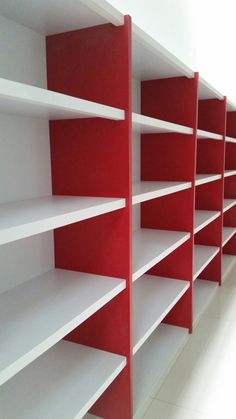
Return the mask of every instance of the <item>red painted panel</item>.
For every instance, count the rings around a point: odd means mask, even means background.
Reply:
[[[226,254],[232,255],[236,255],[236,236],[235,234],[223,248],[223,253]]]
[[[225,169],[232,170],[236,170],[236,144],[234,143],[226,142],[225,159]]]
[[[221,217],[219,217],[216,219],[204,228],[197,233],[195,235],[195,244],[199,244],[220,247],[222,242],[222,224]]]
[[[93,407],[94,414],[110,419],[130,419],[132,415],[132,361],[131,298],[132,271],[131,256],[131,134],[131,25],[130,17],[125,17],[125,26],[117,27],[109,24],[47,37],[48,88],[53,90],[74,96],[121,108],[126,111],[125,121],[115,122],[97,118],[81,120],[57,121],[50,122],[50,128],[53,194],[92,196],[121,197],[126,198],[127,208],[55,230],[55,263],[56,267],[117,277],[127,279],[127,289],[96,313],[68,336],[70,340],[126,356],[128,365]]]
[[[223,169],[224,165],[224,142],[219,140],[203,139],[199,139],[197,142],[197,173],[210,174],[222,174]]]
[[[196,187],[196,203],[195,205],[196,209],[207,210],[216,210],[221,211],[222,207],[223,186],[223,182],[220,178],[219,180],[200,185]]]
[[[215,257],[204,270],[203,270],[199,276],[200,279],[202,279],[217,282],[220,284],[221,282],[221,252],[219,252]]]
[[[235,138],[236,138],[236,112],[227,112],[227,126],[226,130],[227,136],[229,136]]]
[[[227,198],[236,198],[236,175],[233,176],[227,177],[226,177],[224,181],[224,197]]]
[[[224,221],[223,223],[225,227],[226,226],[236,227],[236,206],[234,206],[224,213],[224,218],[223,216]]]
[[[226,120],[225,115],[225,101],[216,99],[210,99],[208,100],[200,100],[198,110],[198,128],[207,131],[224,135],[225,129]]]

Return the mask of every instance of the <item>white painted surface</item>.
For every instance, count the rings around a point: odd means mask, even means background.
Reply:
[[[223,136],[221,135],[202,130],[198,129],[197,132],[197,138],[200,139],[208,139],[219,140],[223,140]]]
[[[225,138],[226,142],[236,143],[236,138],[231,137],[227,136]]]
[[[218,253],[220,249],[219,248],[214,246],[198,245],[194,245],[194,262],[193,275],[193,279],[194,281],[213,259]]]
[[[195,326],[199,320],[201,316],[209,304],[218,288],[218,284],[217,282],[198,279],[194,282],[193,289],[193,325]]]
[[[1,411],[4,419],[66,419],[79,419],[83,417],[95,402],[122,370],[126,364],[126,359],[121,356],[65,341],[61,341],[30,365],[1,387],[0,399]]]
[[[63,196],[53,196],[28,200],[0,205],[0,245],[24,238],[70,224],[125,207],[125,199],[100,198]]]
[[[93,26],[110,22],[117,25],[123,24],[124,19],[121,13],[104,0],[67,0],[67,3],[63,0],[50,0],[50,3],[46,0],[21,0],[20,6],[18,0],[1,0],[0,9],[0,13],[10,19],[45,35],[65,32],[91,26]]]
[[[185,232],[147,229],[143,228],[133,232],[133,282],[137,279],[150,269],[152,267],[163,259],[171,253],[177,248],[190,238],[190,233]]]
[[[221,215],[220,211],[213,211],[199,210],[195,210],[194,216],[195,215],[194,229],[194,233],[196,233],[202,229]]]
[[[171,194],[180,191],[191,188],[192,184],[191,182],[172,182],[166,181],[168,182],[162,181],[144,181],[138,182],[133,184],[133,192],[132,203],[133,205],[142,202],[157,198],[162,196]]]
[[[198,91],[199,98],[200,100],[215,99],[223,100],[224,96],[221,92],[220,92],[206,80],[200,75],[199,76],[199,93]]]
[[[1,78],[0,81],[0,112],[17,114],[21,115],[37,117],[49,119],[68,119],[98,117],[117,120],[124,120],[124,111],[116,108],[93,102],[86,100],[73,97],[45,89]]]
[[[196,174],[196,179],[195,184],[196,186],[210,182],[220,179],[221,179],[221,175],[219,174]]]
[[[231,227],[223,226],[222,242],[222,246],[223,246],[233,237],[236,232],[236,228],[235,227]]]
[[[223,208],[223,212],[225,212],[231,208],[236,204],[236,199],[224,199]]]
[[[56,269],[49,272],[40,277],[36,277],[9,291],[1,294],[0,299],[0,386],[46,351],[93,314],[109,301],[125,289],[125,281],[120,279]]]
[[[133,286],[133,354],[135,354],[154,331],[169,312],[184,294],[190,286],[190,283],[186,281],[169,278],[153,276],[154,275],[144,275],[136,281]]]
[[[133,112],[132,117],[132,127],[134,131],[138,131],[142,134],[159,133],[169,133],[173,132],[192,135],[193,133],[193,129],[191,128],[180,125],[173,123],[138,114]]]
[[[149,397],[154,386],[156,387],[164,375],[166,371],[175,359],[186,340],[188,335],[188,330],[183,328],[178,327],[165,324],[160,324],[158,328],[147,341],[134,357],[134,418],[136,416],[148,397]]]
[[[228,177],[231,176],[236,175],[236,170],[225,170],[224,175],[224,177]]]
[[[234,266],[236,261],[236,256],[232,255],[224,254],[222,254],[222,281],[224,281],[231,270]]]

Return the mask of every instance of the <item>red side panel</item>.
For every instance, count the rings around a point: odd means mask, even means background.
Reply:
[[[219,134],[224,136],[225,130],[225,123],[226,125],[225,114],[226,110],[225,105],[225,101],[216,99],[210,99],[208,100],[200,100],[198,110],[198,127],[199,129]]]
[[[127,279],[127,289],[96,313],[68,336],[71,341],[88,345],[122,355],[127,357],[127,366],[101,397],[93,407],[92,412],[107,419],[128,419],[132,418],[131,347],[132,349],[131,312],[131,195],[131,18],[126,17],[124,26],[118,27],[109,24],[47,37],[48,88],[53,90],[74,96],[121,108],[126,111],[125,121],[116,122],[97,118],[92,119],[61,121],[51,121],[50,126],[53,193],[63,195],[81,195],[90,196],[121,197],[126,199],[127,208],[55,230],[55,267],[117,277]]]
[[[185,231],[191,233],[191,239],[154,267],[149,273],[168,277],[184,279],[190,281],[190,289],[173,309],[165,319],[168,323],[192,329],[192,279],[193,257],[193,225],[194,195],[194,183],[196,163],[196,137],[197,115],[197,92],[198,74],[192,80],[182,77],[148,81],[142,82],[141,89],[141,106],[142,114],[194,128],[193,135],[171,134],[173,133],[163,134],[141,135],[141,180],[187,181],[192,182],[192,187],[187,190],[141,204],[141,227],[148,228]]]

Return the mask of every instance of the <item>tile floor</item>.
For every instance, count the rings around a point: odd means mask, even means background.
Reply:
[[[194,331],[163,384],[157,393],[153,398],[152,402],[143,418],[148,419],[236,419],[236,413],[236,264],[211,302]]]

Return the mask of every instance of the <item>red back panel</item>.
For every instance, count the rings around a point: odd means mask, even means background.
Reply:
[[[227,121],[226,134],[231,137],[236,138],[236,113],[235,111],[233,112],[227,112]]]
[[[116,27],[110,24],[95,27],[47,37],[48,88],[56,91],[124,109],[126,113],[125,120],[116,122],[97,118],[80,120],[52,121],[50,127],[53,194],[116,197],[124,197],[127,204],[125,209],[80,222],[55,231],[55,267],[123,278],[127,280],[127,289],[96,313],[68,336],[71,341],[88,345],[126,356],[128,365],[101,397],[91,410],[96,414],[109,419],[129,419],[132,415],[131,351],[132,347],[131,313],[131,184],[131,19],[126,17],[124,26]]]
[[[212,99],[207,100],[200,100],[198,110],[198,128],[207,131],[219,134],[224,136],[226,120],[224,114],[226,111],[224,104],[224,100]]]

